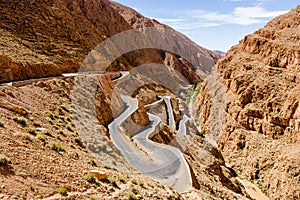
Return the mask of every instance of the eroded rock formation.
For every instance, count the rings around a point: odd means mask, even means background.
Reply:
[[[223,152],[226,161],[245,177],[258,184],[265,193],[273,199],[296,199],[300,197],[299,174],[295,171],[299,171],[300,159],[295,157],[300,148],[299,144],[300,140],[299,112],[300,88],[300,6],[289,12],[271,21],[266,26],[241,40],[239,44],[231,48],[226,57],[218,62],[217,69],[226,90],[227,100],[227,114],[222,135],[218,142],[220,148]],[[210,118],[210,96],[205,85],[199,98],[203,118],[199,119],[203,129],[207,131],[209,126],[209,120],[204,120]]]

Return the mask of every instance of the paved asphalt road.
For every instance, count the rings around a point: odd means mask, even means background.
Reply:
[[[121,114],[108,126],[111,138],[116,147],[119,149],[128,162],[138,169],[142,173],[146,174],[155,179],[167,185],[170,185],[179,192],[184,192],[192,188],[192,181],[189,167],[181,152],[176,148],[166,145],[156,143],[148,139],[151,134],[156,134],[160,126],[161,120],[159,117],[149,113],[149,116],[151,123],[147,126],[139,133],[133,137],[135,144],[124,134],[120,128],[122,122],[128,118],[134,112],[138,109],[138,104],[137,100],[127,96],[121,95],[122,100],[126,103],[127,107],[122,114]],[[167,107],[169,121],[169,125],[172,129],[176,129],[176,126],[170,101],[170,97],[162,97],[158,101],[146,106],[152,106],[164,100]],[[185,135],[185,123],[188,119],[184,116],[181,122],[180,121],[179,131]],[[63,77],[70,77],[79,76],[81,73],[71,73],[67,74],[63,74]],[[54,78],[56,77],[51,77],[47,78],[35,79],[24,81],[20,81],[20,83],[31,81],[35,82],[41,80]],[[129,75],[129,72],[122,72],[122,76],[114,81],[118,81]],[[11,82],[0,84],[10,86],[18,82]]]
[[[182,154],[179,150],[173,147],[152,142],[148,138],[151,134],[155,134],[155,132],[161,123],[161,119],[153,114],[149,114],[149,116],[151,123],[143,129],[143,130],[133,137],[135,144],[126,136],[121,132],[120,127],[121,123],[126,119],[134,112],[138,109],[138,104],[137,100],[127,96],[121,95],[122,100],[126,103],[127,107],[124,112],[120,115],[108,126],[111,138],[113,142],[120,151],[127,161],[141,172],[165,184],[170,185],[179,192],[183,192],[191,189],[192,182],[189,167]]]

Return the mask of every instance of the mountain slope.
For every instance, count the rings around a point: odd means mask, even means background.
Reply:
[[[255,183],[272,199],[299,199],[300,195],[299,172],[300,161],[299,157],[300,147],[300,53],[300,5],[287,14],[277,17],[265,26],[254,33],[245,37],[239,44],[233,47],[217,65],[217,70],[221,77],[226,90],[227,102],[227,111],[226,121],[223,128],[223,133],[219,139],[218,143],[227,163],[237,171],[241,173],[239,175]],[[209,95],[206,91],[207,87],[203,87],[200,99],[203,116],[209,115],[209,104],[202,104]],[[202,126],[207,132],[209,126],[208,121],[201,119]]]
[[[6,82],[14,80],[21,80],[38,77],[57,76],[64,72],[73,72],[77,71],[86,55],[99,44],[106,39],[118,33],[129,30],[136,27],[130,24],[111,7],[111,2],[104,0],[89,1],[75,0],[53,0],[46,2],[37,1],[37,0],[8,1],[0,0],[1,9],[0,12],[1,16],[0,29],[1,33],[0,48],[1,76],[0,82]],[[141,64],[148,61],[154,61],[158,63],[164,64],[165,55],[158,51],[154,50],[140,50],[134,56],[129,54],[119,58],[112,68],[119,70],[125,70]],[[207,71],[215,64],[216,59],[210,62],[205,62],[205,67]],[[192,68],[175,57],[172,62],[179,63],[186,68]],[[214,53],[203,56],[203,60],[207,59],[209,60],[216,55]],[[198,78],[189,72],[188,78],[193,79]],[[135,56],[140,54],[143,55],[143,59]],[[121,69],[118,63],[123,63],[123,68]]]
[[[83,99],[82,108],[89,103],[94,103],[97,110],[97,121],[91,121],[92,115],[88,110],[84,115],[95,129],[103,134],[96,135],[102,140],[85,142],[79,136],[75,126],[76,116],[73,112],[71,95],[74,84],[74,78],[55,77],[65,72],[74,72],[78,70],[86,56],[93,48],[104,40],[116,34],[134,28],[123,17],[110,7],[110,2],[102,0],[53,0],[49,1],[33,0],[7,1],[1,0],[0,43],[0,82],[12,81],[43,77],[49,78],[16,83],[11,86],[0,86],[0,151],[0,198],[7,199],[35,199],[39,198],[56,199],[123,199],[141,198],[148,199],[182,199],[186,198],[195,199],[212,197],[216,199],[231,199],[237,196],[242,198],[246,196],[242,187],[236,180],[236,175],[226,165],[222,156],[217,149],[210,155],[204,166],[197,154],[203,142],[200,136],[196,136],[193,146],[185,156],[190,163],[192,168],[195,188],[189,193],[179,194],[170,188],[132,170],[128,173],[121,173],[115,169],[120,162],[123,167],[129,165],[113,146],[107,128],[112,119],[112,102],[111,94],[114,87],[113,79],[118,75],[102,75],[99,81],[99,90],[95,97],[95,102],[85,102],[86,91],[82,92]],[[146,49],[127,54],[121,57],[111,66],[111,70],[128,70],[143,63],[154,62],[165,64],[176,69],[186,76],[191,83],[202,81],[201,77],[196,73],[198,69],[183,60],[180,56],[154,49]],[[209,72],[218,58],[215,54],[198,46],[191,42],[190,46],[201,53],[203,70]],[[107,176],[106,180],[98,181],[87,173],[93,169],[102,170]],[[109,166],[94,157],[91,152],[98,154],[100,150],[104,155],[101,159],[111,162]],[[166,92],[159,88],[160,93]]]
[[[164,29],[170,29],[174,30],[172,28],[166,25],[161,23],[154,19],[150,19],[142,15],[136,11],[128,7],[110,0],[110,3],[111,7],[115,9],[133,28],[139,28],[152,27]],[[222,56],[214,52],[204,48],[196,44],[190,40],[185,42],[189,43],[187,44],[178,44],[178,48],[187,48],[194,52],[199,52],[199,53],[203,59],[202,63],[205,63],[201,66],[201,70],[205,71],[210,72],[211,68]],[[176,63],[175,66],[178,65],[182,65],[177,68],[184,66],[184,63]],[[169,55],[165,57],[173,57]],[[179,37],[178,40],[180,40]]]
[[[103,40],[122,31],[131,29],[124,19],[102,0],[91,1],[69,0],[53,0],[45,2],[33,0],[11,1],[13,0],[5,1],[1,0],[0,4],[1,24],[0,22],[1,40],[0,54],[1,60],[1,82],[6,82],[14,80],[21,80],[38,77],[55,76],[59,75],[63,72],[75,72],[80,66],[82,61],[87,53]],[[126,63],[124,58],[122,62]]]

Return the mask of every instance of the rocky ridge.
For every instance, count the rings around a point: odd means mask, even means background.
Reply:
[[[199,152],[206,146],[204,136],[210,118],[210,99],[205,84],[198,99],[204,119],[200,119],[204,133],[195,137],[185,157],[191,167],[194,189],[183,195],[142,175],[133,173],[124,175],[93,157],[87,150],[96,154],[101,150],[107,155],[103,159],[112,161],[111,166],[129,164],[117,153],[113,153],[106,126],[113,118],[112,112],[111,95],[114,85],[112,80],[117,74],[103,75],[99,81],[95,102],[97,119],[100,123],[99,130],[103,135],[86,143],[82,142],[75,129],[74,113],[72,113],[71,92],[75,83],[72,78],[57,78],[11,87],[1,86],[0,124],[1,144],[0,166],[1,194],[3,199],[20,198],[78,199],[104,198],[109,199],[132,198],[157,199],[161,198],[170,199],[231,199],[235,198],[244,199],[250,198],[237,176],[252,181],[271,198],[299,198],[298,188],[299,178],[299,160],[297,156],[299,149],[299,84],[299,7],[285,15],[280,17],[269,23],[266,27],[247,37],[231,50],[223,60],[219,62],[217,68],[227,89],[228,103],[227,117],[223,133],[219,141],[219,149],[213,146],[205,158],[199,157]],[[57,76],[64,72],[74,72],[78,69],[87,53],[103,40],[113,35],[133,28],[148,27],[170,28],[154,20],[148,19],[129,8],[109,1],[99,0],[53,0],[48,2],[28,0],[17,1],[1,1],[1,20],[0,25],[1,41],[0,70],[2,81],[9,81],[48,76]],[[201,81],[198,71],[178,55],[151,49],[146,49],[123,55],[110,66],[110,70],[128,70],[144,62],[153,61],[169,66],[179,71],[193,83]],[[219,57],[212,52],[196,46],[191,42],[190,47],[200,52],[204,59],[203,70],[209,72]],[[149,87],[136,92],[146,93],[146,100],[141,102],[139,106],[157,99],[156,87]],[[95,168],[104,172],[108,179],[98,181],[84,175],[89,171]],[[155,141],[168,144],[173,138],[167,126]],[[145,110],[141,109],[132,116],[137,123],[146,124]],[[91,123],[93,113],[83,112],[85,119]],[[178,105],[173,97],[174,112],[178,119]],[[82,101],[82,108],[89,107],[88,102]],[[62,187],[66,189],[68,194],[63,194]],[[21,189],[15,191],[14,185]],[[12,10],[17,14],[11,16]],[[161,93],[168,94],[168,90]]]
[[[67,72],[74,72],[79,69],[86,55],[100,43],[114,35],[136,27],[128,23],[125,18],[112,8],[110,1],[102,0],[93,1],[69,0],[52,0],[47,3],[33,0],[14,1],[10,0],[8,1],[1,1],[1,21],[0,25],[1,37],[0,62],[1,82],[9,82],[9,81],[60,75]],[[127,70],[144,63],[148,61],[154,61],[158,63],[164,64],[166,57],[162,51],[147,49],[149,50],[139,50],[131,54],[125,55],[120,58],[111,66],[110,70]],[[180,71],[187,70],[191,70],[191,66],[181,62],[178,57],[173,57],[174,67],[178,61],[184,68]],[[190,72],[185,72],[190,79],[198,78]],[[217,58],[216,54],[207,55],[207,59]],[[215,63],[210,62],[208,69]],[[139,58],[135,55],[143,55]]]
[[[136,11],[128,7],[113,1],[109,1],[111,7],[115,9],[133,28],[137,28],[153,27],[161,29],[169,29],[174,30],[168,26],[161,23],[154,19],[150,19],[142,15]],[[199,52],[198,56],[202,58],[201,62],[202,66],[193,66],[201,70],[209,73],[211,70],[211,68],[218,60],[224,56],[222,56],[210,50],[201,47],[188,39],[187,44],[188,42],[188,48],[186,44],[182,44],[178,43],[178,48],[186,48],[193,52]],[[178,55],[173,55],[172,52],[164,52],[165,56],[164,65],[170,66],[183,73],[188,65],[191,65],[185,60],[178,59]],[[179,37],[178,40],[182,40]],[[191,77],[194,79],[196,77]]]
[[[216,68],[221,77],[226,90],[227,102],[227,114],[222,133],[218,143],[226,162],[244,177],[255,183],[272,199],[296,199],[300,197],[299,172],[300,159],[297,155],[300,149],[300,118],[299,114],[300,106],[300,39],[299,35],[300,29],[300,5],[287,14],[277,17],[265,26],[254,33],[245,37],[239,44],[231,48],[224,58],[219,61]],[[210,112],[209,96],[206,86],[204,86],[199,97],[203,117],[208,117]],[[208,130],[208,121],[204,118],[200,120],[204,131]]]
[[[1,33],[1,64],[1,82],[7,82],[15,80],[21,80],[33,78],[55,76],[68,72],[74,72],[78,70],[85,55],[99,43],[110,36],[131,28],[122,17],[115,13],[113,9],[101,0],[94,1],[60,0],[54,0],[45,2],[32,0],[12,1],[1,1],[1,21],[0,25]],[[126,63],[124,58],[122,62]]]
[[[133,173],[124,175],[98,160],[86,150],[96,154],[100,150],[106,153],[104,159],[111,161],[110,166],[114,166],[120,163],[126,166],[126,162],[118,153],[114,153],[106,126],[112,121],[111,102],[111,95],[114,85],[112,80],[116,75],[103,75],[99,81],[98,90],[95,100],[97,119],[100,124],[98,131],[104,133],[98,142],[93,140],[83,143],[75,128],[76,117],[72,111],[71,92],[74,85],[74,79],[55,77],[64,73],[77,71],[88,52],[104,40],[115,34],[134,28],[127,21],[125,17],[118,14],[110,5],[109,1],[54,0],[45,2],[32,0],[12,1],[0,1],[1,7],[1,17],[0,30],[1,35],[0,64],[1,82],[30,79],[51,76],[49,80],[32,81],[16,84],[12,87],[2,86],[0,94],[1,102],[0,110],[1,158],[0,170],[1,190],[1,198],[7,199],[16,198],[80,199],[103,198],[107,199],[134,198],[155,199],[164,198],[168,199],[205,198],[212,196],[216,199],[230,199],[237,195],[244,198],[245,194],[242,186],[236,182],[236,176],[227,169],[223,157],[218,153],[210,155],[211,160],[204,166],[200,165],[197,159],[193,159],[190,155],[197,156],[201,141],[199,136],[195,138],[195,148],[186,155],[192,167],[196,167],[193,172],[195,189],[185,194],[178,194],[170,188],[160,184],[142,175]],[[131,53],[121,57],[110,66],[110,70],[128,70],[144,62],[148,61],[165,64],[174,68],[186,76],[192,84],[201,80],[196,69],[178,56],[158,50],[149,49]],[[192,48],[198,48],[202,52],[203,66],[208,72],[219,57],[215,54],[191,43]],[[92,169],[102,170],[108,177],[104,180],[95,180],[95,176],[85,176]],[[87,120],[91,121],[93,113],[83,112]],[[90,106],[87,102],[80,102],[83,108]],[[213,173],[210,166],[214,166]],[[16,184],[19,189],[15,191]]]

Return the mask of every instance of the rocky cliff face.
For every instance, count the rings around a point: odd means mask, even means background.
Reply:
[[[99,137],[88,132],[91,140],[85,143],[81,141],[79,136],[75,129],[75,124],[78,120],[72,111],[71,92],[74,86],[74,82],[72,78],[43,81],[29,83],[16,87],[2,87],[0,94],[1,99],[0,116],[1,152],[11,160],[8,171],[0,165],[1,190],[4,194],[3,198],[39,198],[48,197],[56,200],[63,197],[54,195],[59,187],[65,187],[70,192],[66,198],[82,199],[94,196],[101,198],[120,198],[125,195],[130,197],[136,183],[134,174],[124,180],[123,175],[109,169],[105,169],[103,160],[112,161],[111,166],[127,165],[126,161],[122,159],[119,153],[114,154],[106,127],[113,119],[111,94],[114,88],[113,75],[103,75],[99,80],[94,102],[84,101],[88,90],[79,91],[83,100],[78,102],[82,109],[82,117],[93,127],[103,131],[105,135]],[[0,42],[0,82],[29,79],[40,77],[57,76],[64,72],[72,72],[77,71],[88,52],[104,40],[116,34],[134,28],[145,27],[170,28],[152,19],[148,19],[129,8],[103,0],[59,0],[43,1],[35,0],[5,1],[1,0]],[[142,176],[138,176],[139,186],[135,186],[143,196],[138,198],[153,199],[164,198],[169,199],[198,198],[232,199],[237,196],[241,198],[246,198],[246,193],[243,186],[238,182],[236,173],[226,165],[227,157],[224,158],[218,149],[214,148],[206,158],[200,158],[199,153],[204,147],[204,140],[198,135],[194,138],[191,148],[184,154],[191,168],[195,189],[191,193],[180,195],[176,193],[172,194],[163,186],[153,186],[153,181],[146,179]],[[154,49],[146,49],[127,54],[119,58],[110,66],[108,70],[128,70],[143,63],[152,62],[164,64],[173,68],[180,72],[192,83],[202,80],[198,73],[199,68],[206,72],[210,72],[211,68],[220,57],[214,53],[198,46],[189,40],[187,50],[197,52],[202,61],[200,66],[193,66],[178,55]],[[84,172],[97,166],[109,174],[108,182],[92,184],[83,179]],[[168,94],[166,90],[154,87],[143,91],[147,93],[149,102],[141,100],[140,106],[145,103],[149,103],[157,98],[158,90],[163,94]],[[175,134],[171,135],[169,128],[165,127],[154,141],[168,144],[172,140]],[[140,109],[132,117],[136,123],[144,125],[149,122],[145,110]],[[105,156],[93,163],[86,149],[97,154],[101,151],[105,152]],[[171,100],[177,123],[180,117],[175,95]],[[93,119],[94,113],[102,126],[96,127]],[[15,191],[13,186],[17,183],[20,190]],[[91,107],[96,108],[96,113],[89,112]],[[175,140],[173,145],[181,148]],[[32,181],[32,185],[28,187],[28,181]],[[162,108],[162,112],[166,112],[166,108]],[[19,161],[27,157],[23,163]],[[91,189],[95,186],[97,190]]]
[[[0,82],[6,82],[16,80],[22,80],[32,78],[60,75],[62,73],[77,71],[86,55],[99,44],[106,39],[118,33],[138,27],[135,24],[129,23],[128,19],[113,9],[111,2],[104,0],[88,1],[76,0],[53,0],[45,2],[36,0],[8,1],[0,1],[1,8],[0,12],[1,16],[0,30],[1,38],[0,43],[1,77]],[[148,60],[164,64],[165,54],[159,51],[153,50],[140,50],[131,54],[125,55],[117,60],[112,67],[113,70],[127,70],[132,67],[137,66]],[[210,62],[206,62],[208,71],[214,65],[218,55],[211,53],[205,55]],[[183,63],[176,57],[174,62],[179,62],[183,68],[176,67],[183,72],[192,69],[187,63]],[[189,79],[200,79],[190,72],[186,72]],[[149,24],[146,23],[139,26],[146,26]],[[117,64],[122,63],[123,68]],[[142,58],[136,56],[142,54]],[[161,27],[167,27],[162,24]]]
[[[138,28],[153,27],[163,29],[173,29],[170,27],[161,23],[154,19],[150,19],[142,15],[136,11],[130,8],[116,2],[110,1],[111,7],[115,9],[133,28]],[[178,48],[182,48],[189,49],[193,52],[199,52],[199,56],[201,56],[201,65],[200,69],[203,71],[210,72],[211,68],[222,56],[214,52],[201,47],[190,40],[186,42],[189,44],[178,44]],[[185,60],[179,59],[174,55],[169,52],[164,52],[164,64],[168,65],[175,69],[184,73],[189,65]],[[194,77],[188,77],[191,79],[196,79],[195,75]],[[177,38],[178,41],[182,40],[181,38]]]
[[[221,77],[226,90],[227,100],[227,114],[222,136],[217,143],[224,154],[225,160],[243,176],[259,185],[271,199],[296,199],[300,197],[299,172],[300,160],[298,155],[300,150],[300,101],[300,9],[300,5],[290,12],[271,21],[266,26],[241,40],[239,44],[231,48],[224,59],[218,62],[217,69]],[[210,104],[205,103],[209,97],[207,87],[203,87],[200,99],[203,116],[209,117]],[[204,130],[208,129],[208,120],[204,121],[204,117],[201,121]]]
[[[113,1],[108,2],[110,3],[111,7],[117,11],[133,28],[153,27],[161,28],[165,28],[170,29],[170,27],[161,23],[154,19],[150,19],[142,15],[136,11],[128,7]]]
[[[81,66],[83,61],[89,52],[106,39],[121,32],[129,30],[138,27],[134,24],[128,23],[128,19],[124,15],[120,15],[119,10],[115,8],[111,2],[103,0],[94,1],[90,0],[85,1],[79,0],[53,0],[45,2],[36,0],[22,0],[20,1],[0,1],[1,6],[0,41],[0,83],[12,81],[44,77],[53,77],[58,76],[64,73],[77,71]],[[165,64],[174,68],[186,77],[190,82],[197,82],[202,80],[199,75],[195,73],[196,69],[189,63],[184,61],[179,57],[160,50],[150,49],[141,49],[127,54],[117,59],[109,68],[109,70],[129,70],[133,67],[149,62]],[[107,79],[100,83],[100,88],[96,104],[98,117],[101,124],[106,125],[112,120],[111,101],[110,97],[112,88],[111,82]],[[203,57],[205,67],[208,71],[214,65],[218,57],[213,54],[206,54]],[[134,11],[124,6],[123,10],[134,14]],[[169,28],[164,25],[160,25],[161,28]],[[139,26],[148,26],[146,23]],[[147,19],[139,15],[140,18]]]
[[[93,1],[69,0],[52,0],[47,2],[34,0],[30,0],[14,1],[0,1],[1,8],[0,12],[1,16],[1,21],[0,25],[1,37],[0,43],[1,60],[7,60],[6,57],[10,58],[11,62],[5,63],[8,65],[1,65],[1,82],[5,82],[15,80],[22,80],[32,78],[58,75],[64,72],[75,72],[79,67],[86,54],[104,39],[120,32],[131,28],[120,15],[117,14],[106,2],[101,0]]]

